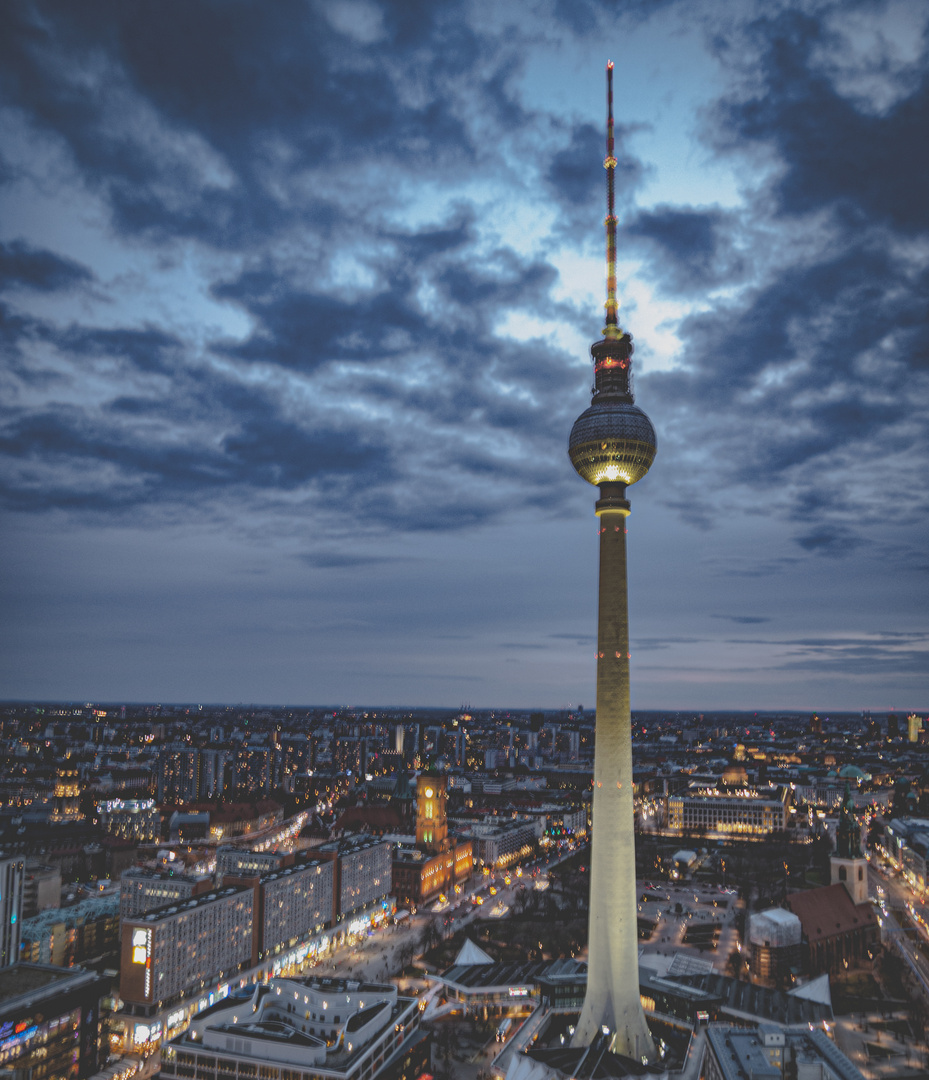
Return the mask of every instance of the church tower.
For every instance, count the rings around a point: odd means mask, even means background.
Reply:
[[[846,783],[837,830],[837,844],[835,854],[830,858],[831,876],[830,884],[843,883],[853,902],[857,905],[866,903],[868,899],[868,861],[862,856],[861,845],[860,826],[854,812],[854,801],[851,794],[850,785]]]

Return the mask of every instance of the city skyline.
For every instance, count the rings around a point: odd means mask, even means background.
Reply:
[[[925,7],[917,3],[635,3],[515,4],[346,2],[260,6],[11,3],[3,9],[0,202],[5,404],[0,437],[5,629],[0,698],[74,701],[329,702],[555,708],[594,701],[597,520],[563,450],[572,419],[585,407],[589,344],[602,327],[602,68],[610,56],[616,65],[620,320],[636,339],[637,389],[662,439],[653,475],[637,488],[629,561],[633,710],[920,710],[929,698],[929,629],[926,618],[926,277],[925,130],[929,104]]]

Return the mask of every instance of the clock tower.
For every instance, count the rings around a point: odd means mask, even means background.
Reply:
[[[446,810],[447,794],[447,780],[443,774],[426,772],[420,775],[417,780],[417,807],[416,840],[417,846],[433,852],[443,851],[447,846],[448,831]]]

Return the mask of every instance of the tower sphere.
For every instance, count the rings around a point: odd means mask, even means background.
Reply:
[[[645,413],[629,401],[595,399],[594,403],[577,418],[569,437],[569,456],[575,469],[582,478],[594,485],[616,481],[631,485],[646,475],[655,457],[657,446],[657,438],[651,422]]]

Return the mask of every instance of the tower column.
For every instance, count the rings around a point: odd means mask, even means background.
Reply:
[[[610,1050],[637,1059],[654,1057],[654,1048],[641,1005],[638,984],[638,944],[629,673],[629,649],[625,525],[630,505],[619,495],[607,494],[604,488],[620,488],[624,485],[603,484],[597,510],[600,526],[599,592],[596,715],[589,929],[588,981],[584,1007],[575,1032],[574,1045],[588,1045],[605,1026],[613,1035]]]
[[[638,939],[636,890],[625,524],[630,509],[625,490],[646,475],[658,449],[655,431],[647,415],[635,406],[632,385],[633,338],[618,325],[615,298],[616,228],[613,175],[616,165],[613,138],[612,85],[613,63],[607,65],[607,153],[604,163],[607,173],[607,318],[602,339],[591,346],[595,380],[591,405],[575,422],[569,440],[569,456],[580,477],[601,490],[596,509],[600,524],[600,547],[594,783],[592,807],[591,884],[589,917],[588,980],[584,1004],[571,1045],[588,1047],[607,1030],[610,1050],[637,1060],[655,1060],[655,1050],[641,1003],[638,974]]]

